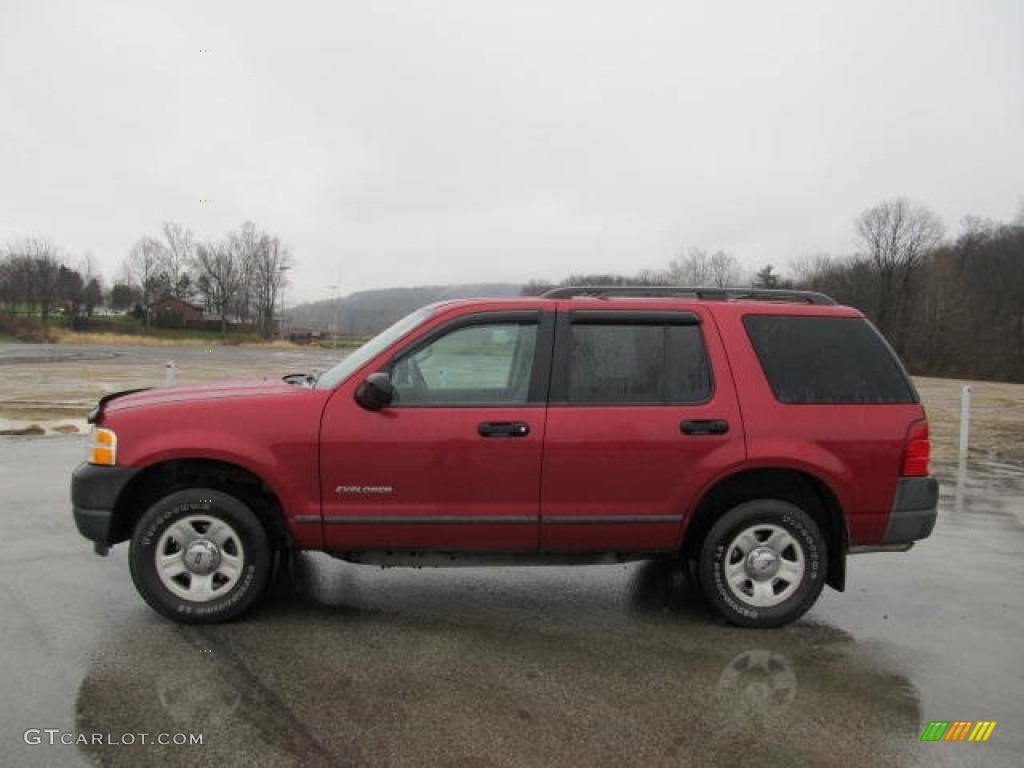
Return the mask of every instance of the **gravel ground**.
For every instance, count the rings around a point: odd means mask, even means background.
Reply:
[[[251,346],[223,347],[184,346],[174,347],[0,344],[0,434],[65,434],[86,429],[84,417],[102,395],[126,389],[167,385],[168,364],[172,363],[175,384],[193,384],[216,380],[273,377],[331,367],[345,353],[307,347],[286,349]]]

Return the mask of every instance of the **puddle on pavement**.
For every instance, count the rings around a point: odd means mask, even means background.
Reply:
[[[961,461],[956,464],[940,464],[935,470],[940,480],[940,523],[953,523],[971,520],[983,516],[1006,519],[1024,527],[1024,467],[1007,463],[988,461]]]
[[[657,563],[621,567],[437,571],[385,570],[336,562],[323,555],[301,555],[265,604],[247,621],[212,627],[179,627],[155,618],[111,628],[78,691],[76,728],[84,732],[204,732],[203,761],[315,765],[600,765],[688,763],[735,765],[747,762],[756,742],[759,765],[822,765],[845,753],[861,764],[892,764],[919,735],[920,704],[910,680],[835,627],[805,621],[784,630],[763,632],[735,629],[717,622],[688,587],[679,567]],[[130,750],[93,744],[83,751],[105,765],[131,765]],[[194,764],[194,750],[168,748],[147,753],[164,765]]]

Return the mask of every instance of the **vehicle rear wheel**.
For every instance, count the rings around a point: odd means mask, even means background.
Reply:
[[[826,544],[819,527],[807,513],[793,504],[779,500],[764,499],[746,502],[735,507],[722,516],[710,530],[701,547],[699,570],[701,588],[712,607],[732,624],[748,627],[777,627],[790,623],[804,614],[817,599],[824,585],[827,568]]]
[[[239,499],[223,492],[205,487],[174,492],[157,501],[144,513],[136,526],[130,545],[130,569],[137,589],[149,605],[164,616],[186,623],[216,623],[234,618],[245,612],[266,588],[274,564],[266,531],[253,511]]]

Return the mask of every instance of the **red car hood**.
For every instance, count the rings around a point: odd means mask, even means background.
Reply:
[[[139,407],[171,404],[192,401],[243,397],[283,395],[304,391],[302,387],[291,385],[280,379],[221,381],[200,385],[166,387],[141,390],[131,390],[106,396],[99,404],[103,411],[110,412]]]

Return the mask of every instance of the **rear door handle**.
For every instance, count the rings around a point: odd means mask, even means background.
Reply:
[[[524,437],[528,435],[530,431],[529,425],[524,422],[486,422],[478,424],[478,434],[483,437]]]
[[[680,429],[683,434],[692,435],[715,435],[726,434],[729,430],[729,425],[727,421],[719,419],[713,419],[709,420],[686,420],[681,423]]]

